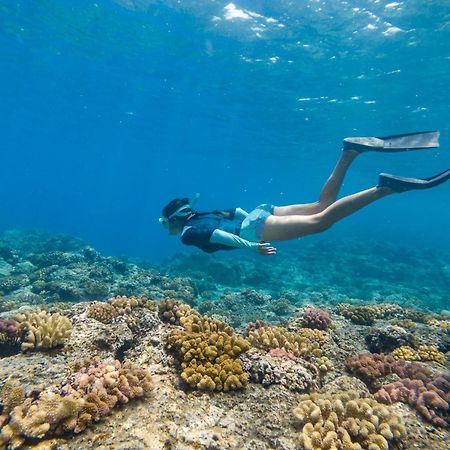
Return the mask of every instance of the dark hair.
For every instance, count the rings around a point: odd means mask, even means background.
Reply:
[[[162,210],[162,215],[167,218],[168,217],[181,207],[185,205],[189,205],[189,198],[177,198],[169,202]],[[201,216],[210,214],[214,214],[219,215],[225,218],[230,219],[232,215],[229,211],[215,210],[214,211],[204,212],[200,212],[192,211],[192,214],[196,216]],[[186,217],[182,218],[182,219],[186,220]],[[176,219],[181,219],[180,217]]]
[[[162,214],[164,217],[168,217],[181,207],[189,204],[189,199],[187,198],[176,198],[178,199],[174,199],[167,204],[162,210]]]

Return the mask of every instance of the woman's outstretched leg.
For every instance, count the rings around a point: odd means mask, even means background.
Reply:
[[[277,241],[294,239],[300,237],[325,231],[337,222],[369,204],[394,192],[393,190],[387,187],[375,187],[347,196],[333,203],[321,212],[311,215],[269,216],[265,223],[263,237],[263,241]]]
[[[316,214],[324,210],[333,203],[336,199],[347,171],[353,161],[359,153],[359,152],[352,150],[344,150],[333,171],[321,191],[319,201],[306,204],[300,204],[277,207],[274,208],[274,216],[308,215]]]

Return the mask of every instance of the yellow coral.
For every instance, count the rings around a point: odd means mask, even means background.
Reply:
[[[436,347],[432,345],[420,345],[417,352],[420,358],[420,360],[425,361],[434,361],[439,363],[444,364],[445,360],[445,356],[444,353],[438,351]]]
[[[334,369],[332,361],[329,358],[325,356],[320,356],[322,357],[317,358],[314,363],[320,371],[321,373],[325,373],[330,371]]]
[[[392,356],[396,359],[402,359],[412,361],[434,361],[439,363],[444,364],[445,360],[445,356],[444,353],[438,351],[436,347],[432,345],[420,345],[417,351],[412,348],[408,346],[403,346],[399,347],[392,352]]]
[[[17,381],[11,380],[7,380],[4,385],[1,391],[0,396],[1,402],[3,406],[3,410],[2,413],[5,414],[9,413],[14,407],[20,405],[24,401],[25,397],[24,389],[19,385]]]
[[[200,316],[195,313],[188,315],[180,318],[180,323],[186,331],[196,333],[205,332],[209,333],[214,332],[224,332],[230,336],[234,334],[232,327],[226,323],[217,319],[212,318],[208,316]]]
[[[360,398],[355,391],[345,391],[338,394],[317,394],[303,395],[298,406],[294,411],[301,427],[300,438],[301,445],[305,450],[358,449],[365,448],[371,450],[389,449],[389,441],[398,441],[407,434],[405,428],[400,420],[390,408],[370,398]]]
[[[70,320],[65,316],[58,314],[50,314],[44,311],[30,312],[17,315],[15,319],[19,324],[19,330],[26,334],[21,347],[22,351],[34,349],[49,349],[63,344],[66,339],[70,337],[72,326]]]
[[[304,329],[299,333],[292,333],[283,328],[274,326],[265,326],[249,332],[248,337],[250,343],[256,347],[266,350],[277,348],[281,348],[292,353],[296,356],[314,356],[318,357],[322,356],[322,351],[320,347],[321,340],[326,333],[319,330],[308,330]],[[321,336],[318,342],[319,335]]]
[[[143,306],[144,302],[144,299],[134,296],[130,297],[124,296],[117,296],[108,299],[108,303],[117,310],[118,315],[122,315],[131,313],[133,309],[139,306]]]
[[[158,308],[159,315],[162,320],[170,323],[175,325],[179,325],[182,317],[188,316],[193,314],[198,315],[199,314],[190,307],[188,305],[174,299],[169,298],[165,298],[159,303]]]
[[[93,302],[87,309],[87,316],[96,320],[103,323],[108,324],[112,322],[114,318],[118,317],[118,313],[117,309],[108,303],[97,302]]]
[[[242,363],[235,357],[249,349],[250,345],[245,339],[222,332],[212,333],[198,333],[174,331],[169,338],[169,346],[176,349],[180,356],[181,366],[183,370],[181,376],[191,387],[203,390],[225,390],[240,389],[246,385],[249,376],[244,373]]]
[[[392,355],[396,360],[400,359],[412,361],[417,361],[421,359],[418,353],[412,348],[408,346],[400,346],[392,351]]]

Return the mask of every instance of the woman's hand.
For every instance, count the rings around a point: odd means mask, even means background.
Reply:
[[[259,254],[264,255],[275,255],[277,250],[276,249],[275,247],[271,246],[271,244],[266,242],[264,243],[259,243],[258,246],[258,250]]]

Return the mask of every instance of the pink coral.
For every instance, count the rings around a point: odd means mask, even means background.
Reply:
[[[41,392],[37,398],[33,396],[26,398],[23,403],[15,407],[10,414],[8,424],[4,425],[0,433],[0,448],[12,441],[22,444],[28,439],[38,439],[67,432],[79,433],[92,423],[98,421],[120,403],[127,403],[133,398],[148,396],[152,389],[152,382],[150,374],[144,369],[137,366],[132,363],[109,360],[101,361],[94,359],[73,364],[66,379],[59,388],[50,388]]]
[[[395,360],[392,356],[388,355],[372,353],[365,353],[347,359],[345,363],[346,369],[370,386],[373,386],[377,379],[384,377],[391,374],[395,374],[402,378],[408,378],[423,381],[425,384],[431,381],[431,371],[417,363],[400,360]]]
[[[450,399],[450,375],[441,375],[433,381],[426,384],[421,380],[417,380],[406,378],[383,386],[379,391],[375,393],[375,398],[382,403],[391,404],[398,401],[409,404],[416,409],[427,420],[437,426],[444,427],[450,423],[449,417]]]
[[[13,336],[17,334],[18,330],[18,325],[16,321],[14,320],[10,320],[0,319],[0,333],[3,333],[9,336]]]
[[[302,327],[317,329],[323,330],[327,330],[331,323],[331,318],[328,312],[317,308],[309,308],[305,310],[304,314],[300,323]]]

